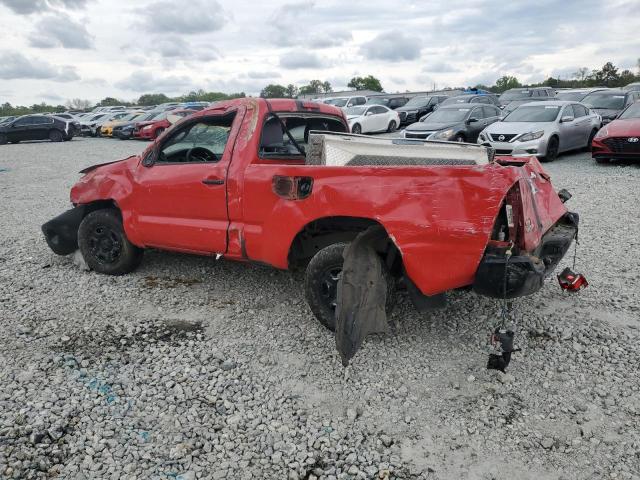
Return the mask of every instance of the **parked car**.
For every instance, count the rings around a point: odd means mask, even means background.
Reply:
[[[341,335],[350,335],[351,345],[358,345],[377,319],[386,324],[383,311],[394,302],[396,282],[401,278],[415,304],[423,308],[447,302],[445,292],[467,288],[488,297],[513,298],[538,292],[577,236],[578,216],[569,212],[536,159],[504,164],[490,160],[490,153],[482,146],[424,142],[411,150],[412,164],[406,164],[407,145],[397,145],[397,139],[355,137],[345,133],[349,129],[343,112],[332,106],[286,99],[243,98],[223,102],[190,116],[153,142],[140,156],[86,168],[70,193],[72,208],[41,227],[48,244],[56,254],[67,255],[79,249],[89,268],[101,274],[122,275],[137,269],[146,248],[223,256],[229,260],[258,263],[284,269],[306,264],[304,283],[307,300],[318,321]],[[336,295],[340,288],[350,289],[343,274],[352,275],[354,285],[369,293],[376,315],[366,315],[353,300]],[[345,257],[358,266],[358,252],[370,267],[365,281],[354,278],[352,270],[341,272]],[[289,128],[304,132],[325,130],[314,139],[303,134],[295,138]],[[356,351],[338,342],[339,352],[347,361]],[[330,148],[340,155],[326,155]],[[522,188],[529,184],[536,194]],[[338,301],[345,309],[337,312]]]
[[[0,117],[0,125],[5,124],[3,123],[8,123],[12,121],[16,118],[18,118],[15,116],[3,116],[5,117]]]
[[[493,105],[499,107],[500,103],[496,95],[488,94],[465,94],[461,95],[449,97],[439,104],[439,107],[447,105],[474,104],[484,104]]]
[[[382,105],[394,110],[405,105],[408,102],[409,98],[405,97],[369,97],[366,104],[369,105]]]
[[[598,91],[607,90],[606,88],[591,88],[587,89],[567,89],[557,92],[555,99],[559,100],[568,101],[582,102],[585,97],[591,93]]]
[[[326,104],[331,105],[345,109],[355,106],[364,105],[367,103],[367,97],[363,96],[359,96],[355,95],[357,96],[339,97],[329,98],[322,101]]]
[[[183,118],[196,112],[194,110],[184,109],[178,110],[167,110],[156,115],[150,120],[141,122],[137,122],[133,130],[133,138],[140,139],[151,140],[155,139],[160,135],[168,128],[172,125],[171,116]]]
[[[403,133],[404,138],[410,138],[475,143],[480,132],[489,125],[499,120],[502,111],[497,107],[492,105],[454,104],[447,105],[443,104],[435,111],[425,117],[420,121],[407,126]]]
[[[629,105],[640,100],[640,91],[626,91],[619,89],[608,89],[591,93],[583,98],[582,103],[601,115],[604,125],[615,119],[619,113]]]
[[[600,117],[580,103],[563,101],[548,101],[544,102],[532,102],[522,105],[505,117],[502,121],[492,124],[479,135],[478,143],[493,147],[497,155],[526,156],[536,155],[541,161],[553,161],[560,153],[572,150],[589,147],[600,126]]]
[[[531,88],[515,88],[507,90],[499,96],[499,101],[502,108],[506,107],[511,102],[517,100],[523,100],[534,101],[547,100],[555,97],[555,92],[553,88],[549,87],[535,87]]]
[[[130,122],[141,121],[149,115],[145,112],[134,112],[126,115],[120,118],[107,121],[103,123],[100,127],[100,136],[113,137],[113,129],[117,126],[126,124]]]
[[[159,114],[162,113],[157,110],[152,110],[146,112],[138,118],[135,119],[126,123],[114,126],[113,129],[112,136],[120,139],[121,140],[128,140],[133,138],[133,132],[137,124],[141,122],[146,122],[152,119]]]
[[[71,140],[75,134],[76,130],[71,121],[57,117],[44,115],[25,115],[17,118],[10,122],[0,125],[0,144],[13,143],[19,143],[20,141],[41,140],[50,140],[54,142],[58,142]]]
[[[427,114],[435,110],[444,100],[448,98],[446,95],[430,95],[428,96],[419,96],[413,97],[403,106],[396,109],[400,117],[400,124],[406,124],[415,122]]]
[[[112,115],[108,112],[101,112],[87,116],[80,120],[80,131],[81,135],[86,136],[97,136],[100,126],[101,120],[105,120]]]
[[[640,82],[634,82],[622,87],[622,90],[627,91],[640,91]]]
[[[345,113],[352,133],[359,134],[381,132],[392,132],[396,130],[400,123],[399,116],[397,112],[382,105],[364,105],[347,108]]]
[[[597,163],[607,163],[612,160],[640,160],[640,101],[627,106],[616,119],[611,122],[598,131],[591,144],[592,156]]]

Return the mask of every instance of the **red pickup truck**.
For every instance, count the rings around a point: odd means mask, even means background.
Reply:
[[[328,105],[284,99],[245,98],[222,102],[179,121],[153,142],[141,155],[87,168],[71,191],[72,208],[41,227],[52,251],[66,256],[79,248],[89,268],[101,273],[119,275],[134,271],[147,247],[206,255],[220,255],[232,260],[258,262],[282,269],[306,264],[305,292],[313,312],[326,327],[333,328],[345,245],[373,227],[383,234],[374,243],[388,287],[386,303],[390,303],[397,280],[407,288],[416,305],[440,304],[446,291],[469,288],[482,295],[511,298],[536,292],[564,255],[578,232],[578,216],[568,211],[536,158],[491,157],[491,149],[476,145],[365,137],[349,134],[343,111]]]

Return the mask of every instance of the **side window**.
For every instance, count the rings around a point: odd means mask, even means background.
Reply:
[[[483,107],[483,114],[484,118],[490,118],[498,116],[498,115],[495,109],[491,107],[487,106]]]
[[[19,119],[13,124],[16,126],[23,126],[30,125],[34,123],[32,117],[27,117]]]
[[[375,106],[370,109],[370,111],[373,111],[373,114],[378,115],[376,114],[381,114],[386,112],[386,109],[383,107],[379,106]]]
[[[165,141],[161,147],[156,160],[157,164],[168,163],[213,163],[219,161],[224,153],[234,116],[226,116],[215,118],[206,118],[186,125],[174,133]]]
[[[586,116],[588,114],[584,106],[576,104],[573,104],[573,109],[575,116],[575,118]]]
[[[575,112],[574,111],[572,105],[567,105],[564,110],[562,117],[570,116],[576,118]]]
[[[366,104],[366,100],[367,101],[365,97],[358,97],[354,100],[356,100],[356,105],[362,105]]]
[[[471,112],[468,118],[473,118],[480,119],[484,118],[483,112],[482,111],[482,107],[475,107]]]

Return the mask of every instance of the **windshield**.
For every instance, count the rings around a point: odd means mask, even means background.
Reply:
[[[528,90],[511,90],[513,91],[508,91],[500,95],[499,99],[502,100],[510,100],[523,98],[527,98],[531,96],[532,92]]]
[[[442,123],[459,122],[464,120],[470,111],[470,108],[440,108],[427,117],[423,121],[426,123]]]
[[[356,107],[351,107],[345,110],[347,115],[359,116],[363,115],[366,110],[369,107],[363,106],[358,106]]]
[[[557,117],[561,106],[520,106],[504,118],[502,122],[553,122]]]
[[[389,102],[389,100],[388,99],[380,98],[371,98],[367,100],[367,104],[382,105],[386,106]]]
[[[588,95],[583,99],[583,103],[588,104],[593,108],[609,109],[620,110],[624,108],[625,98],[625,94],[616,95],[601,93],[594,93],[589,95]]]
[[[152,120],[163,120],[167,118],[167,116],[170,112],[170,111],[168,112],[164,112],[157,114],[150,119]]]
[[[461,104],[470,103],[471,101],[471,96],[467,97],[453,97],[445,100],[445,101],[441,103],[441,106],[455,104]]]
[[[557,100],[570,101],[580,101],[589,93],[587,92],[561,92],[555,95]]]
[[[349,99],[343,98],[337,98],[333,99],[325,100],[325,104],[333,105],[338,107],[342,107],[346,105],[348,100]]]
[[[617,118],[622,119],[640,118],[640,102],[639,102],[632,104]]]
[[[406,107],[422,107],[428,105],[429,101],[431,97],[413,97],[403,106]]]

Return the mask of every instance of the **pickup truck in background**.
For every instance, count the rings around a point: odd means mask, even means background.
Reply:
[[[70,193],[73,208],[43,225],[43,232],[53,252],[66,256],[79,248],[88,266],[99,273],[118,275],[129,273],[139,265],[146,247],[205,255],[220,255],[229,260],[258,262],[282,269],[306,265],[305,292],[312,311],[323,325],[334,330],[344,248],[363,232],[376,227],[380,233],[374,245],[387,286],[386,306],[390,306],[398,281],[407,288],[415,305],[440,304],[447,291],[466,288],[490,297],[509,298],[535,293],[569,248],[577,233],[577,215],[568,212],[546,173],[535,158],[492,157],[492,152],[484,146],[350,135],[343,111],[330,105],[286,99],[243,98],[218,103],[179,121],[155,140],[141,155],[87,168]]]

